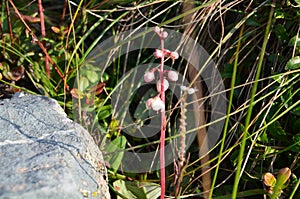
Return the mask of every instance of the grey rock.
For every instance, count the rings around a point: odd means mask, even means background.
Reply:
[[[110,198],[107,182],[107,175],[104,161],[101,153],[89,134],[84,128],[70,120],[56,101],[45,97],[27,95],[29,96],[15,97],[0,101],[0,199],[42,199],[53,198],[57,199],[102,198]]]

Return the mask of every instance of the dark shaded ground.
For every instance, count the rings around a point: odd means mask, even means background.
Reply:
[[[0,83],[0,99],[8,98],[12,97],[12,96],[14,93],[10,87],[11,86],[5,85],[7,84]]]

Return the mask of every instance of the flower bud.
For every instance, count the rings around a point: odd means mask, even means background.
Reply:
[[[191,94],[190,95],[195,93],[197,90],[198,89],[193,88],[189,88],[187,92],[189,93],[187,94]]]
[[[182,85],[181,84],[180,88],[183,92],[184,91],[188,88],[186,86]]]
[[[271,187],[275,186],[276,182],[276,179],[272,173],[268,172],[263,174],[262,179],[265,185]]]
[[[154,53],[153,53],[155,58],[162,58],[164,56],[164,52],[162,50],[156,49]]]
[[[154,72],[150,71],[147,71],[144,75],[144,81],[146,82],[150,82],[154,80],[155,78]]]
[[[161,98],[157,96],[153,98],[152,97],[152,102],[151,106],[154,111],[160,111],[158,110],[164,111],[165,109],[165,105],[161,99],[159,99]]]
[[[174,71],[168,71],[168,78],[170,81],[174,81],[174,82],[178,80],[178,73]]]
[[[287,182],[290,177],[291,173],[291,171],[288,167],[284,167],[286,168],[283,168],[278,171],[277,180],[281,183],[283,184]]]
[[[167,80],[165,79],[163,80],[164,90],[163,89],[164,93],[169,87],[169,84]],[[156,84],[157,91],[160,92],[161,90],[161,82],[159,79]]]
[[[157,25],[154,29],[154,32],[158,34],[160,34],[160,29]]]

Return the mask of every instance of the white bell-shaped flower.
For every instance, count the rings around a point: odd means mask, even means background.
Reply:
[[[174,81],[174,82],[178,80],[178,73],[174,71],[168,71],[168,78],[170,81]]]
[[[164,57],[164,52],[162,50],[156,49],[154,53],[153,54],[155,58],[160,58]]]
[[[148,110],[151,109],[153,101],[153,98],[149,98],[146,102],[146,107]]]
[[[144,74],[144,78],[145,82],[150,82],[154,80],[155,78],[154,72],[150,71],[148,71]]]
[[[159,99],[161,98],[157,96],[153,98],[152,97],[152,101],[151,106],[154,111],[164,111],[165,109],[165,105],[161,99]]]
[[[165,92],[169,87],[169,83],[165,78],[163,81],[164,88],[163,92]],[[157,91],[160,92],[161,90],[161,82],[159,79],[156,84]]]

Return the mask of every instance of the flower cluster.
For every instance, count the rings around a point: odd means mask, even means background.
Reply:
[[[151,108],[155,111],[163,111],[164,109],[164,104],[162,100],[161,100],[159,96],[160,95],[156,96],[147,100],[146,105],[147,109],[151,109]],[[163,72],[167,73],[167,77],[164,77],[163,81],[163,88],[164,88],[162,92],[165,92],[169,87],[169,81],[174,81],[174,82],[178,80],[178,73],[175,71],[165,71]],[[151,71],[147,71],[144,75],[144,81],[147,82],[153,82],[151,81],[155,80],[155,71],[157,70],[149,70]],[[156,88],[157,92],[161,92],[162,85],[160,80],[157,80],[156,83]]]
[[[160,69],[156,68],[153,68],[145,73],[144,76],[144,81],[147,82],[151,82],[155,80],[155,73],[157,70],[160,74],[165,75],[163,74],[167,73],[167,75],[162,77],[165,79],[161,79],[157,80],[156,84],[156,88],[159,95],[149,99],[146,101],[146,105],[147,109],[152,109],[155,111],[164,111],[165,109],[165,105],[163,101],[160,96],[161,96],[161,93],[166,91],[169,87],[169,81],[174,81],[175,83],[178,79],[178,74],[176,71],[172,71],[168,70],[164,71],[162,66]],[[173,64],[175,60],[179,58],[179,54],[166,49],[156,49],[153,55],[156,58],[162,59],[166,57],[172,59]],[[168,36],[167,32],[163,30],[163,28],[156,27],[154,31],[160,38],[161,40],[165,40]]]

